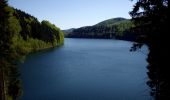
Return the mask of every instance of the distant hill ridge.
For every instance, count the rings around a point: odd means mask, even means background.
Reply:
[[[114,18],[103,21],[95,25],[95,26],[99,26],[108,25],[109,26],[117,24],[124,21],[127,21],[128,19],[120,17],[116,17],[118,18]]]
[[[135,26],[134,25],[130,19],[123,18],[121,17],[116,17],[118,18],[114,18],[103,21],[96,24],[92,26],[86,26],[75,29],[74,28],[66,30],[63,30],[65,34],[65,37],[72,38],[101,38],[108,39],[112,38],[128,40],[134,40],[136,35],[132,32],[131,33],[130,29]]]

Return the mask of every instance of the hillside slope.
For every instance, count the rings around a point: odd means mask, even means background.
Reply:
[[[117,18],[109,19],[98,23],[98,24],[91,26],[87,26],[75,29],[70,30],[72,31],[65,30],[65,37],[72,38],[103,38],[108,39],[112,38],[128,40],[134,40],[135,38],[135,34],[130,31],[130,29],[134,26],[132,22],[128,19],[123,18],[119,17]]]

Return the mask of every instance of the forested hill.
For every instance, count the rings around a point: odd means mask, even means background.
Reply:
[[[111,26],[119,23],[123,21],[127,21],[128,19],[123,18],[119,17],[110,19],[100,22],[94,26]]]
[[[22,57],[26,56],[28,53],[37,51],[49,48],[58,46],[63,44],[64,40],[64,35],[62,31],[53,24],[52,24],[48,21],[45,20],[41,22],[38,21],[36,17],[34,17],[29,14],[25,13],[25,12],[11,7],[7,5],[7,0],[1,0],[0,3],[0,100],[19,100],[19,98],[22,94],[20,75],[17,64],[18,60]]]
[[[19,34],[15,35],[14,34],[13,41],[17,40],[15,41],[21,41],[17,44],[15,44],[15,48],[18,45],[22,45],[21,47],[24,45],[25,48],[20,48],[18,49],[21,49],[21,53],[22,52],[26,50],[29,50],[25,52],[33,51],[37,51],[39,49],[47,48],[51,47],[55,47],[55,46],[63,44],[64,39],[64,35],[62,31],[57,27],[53,24],[46,20],[44,20],[41,22],[38,21],[37,18],[34,17],[29,14],[26,13],[22,11],[17,9],[13,9],[14,11],[13,16],[18,20],[19,24],[18,28],[20,28],[20,30]],[[20,44],[21,42],[26,44],[24,44]]]
[[[75,29],[64,30],[65,34],[66,37],[75,38],[105,38],[109,39],[110,38],[114,38],[128,40],[134,40],[136,35],[134,34],[136,33],[131,32],[130,29],[134,26],[132,22],[131,23],[130,19],[127,19],[119,17],[117,18],[109,19],[101,22],[97,24],[92,26],[88,26]]]

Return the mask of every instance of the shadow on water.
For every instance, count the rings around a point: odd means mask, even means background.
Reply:
[[[42,50],[38,51],[29,53],[27,56],[24,56],[19,59],[18,63],[24,63],[25,60],[31,57],[34,57],[31,55],[40,55],[41,53],[41,55],[51,52],[56,52],[54,51],[58,50],[64,46],[65,45],[60,45],[62,46],[49,48]]]

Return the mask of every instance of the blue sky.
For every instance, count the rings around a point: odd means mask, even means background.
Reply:
[[[9,5],[22,10],[38,18],[39,21],[45,20],[49,20],[49,21],[57,26],[62,29],[77,28],[79,27],[93,25],[101,21],[112,18],[119,17],[130,18],[128,12],[132,10],[134,3],[129,0],[9,0]]]

